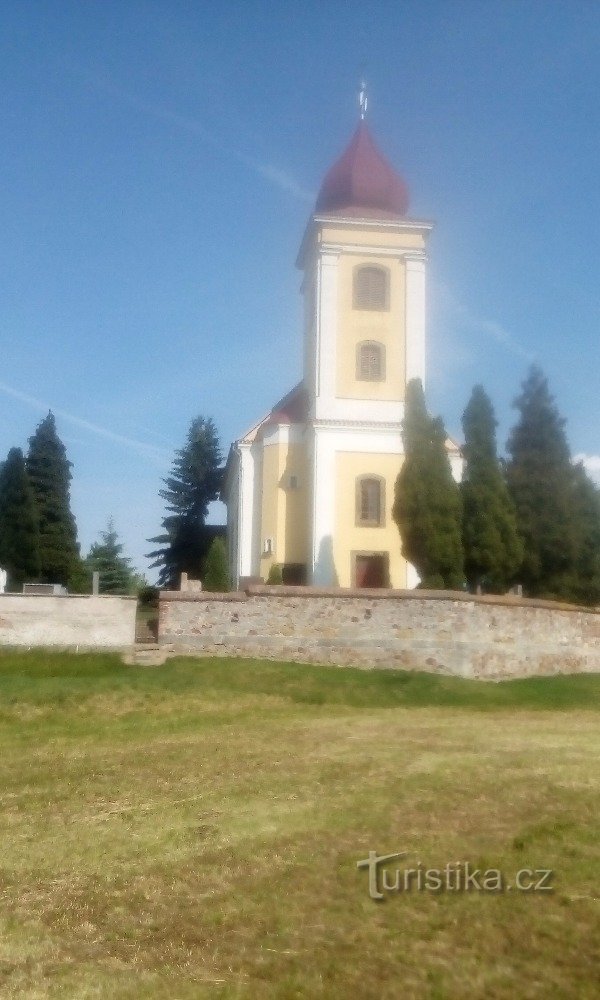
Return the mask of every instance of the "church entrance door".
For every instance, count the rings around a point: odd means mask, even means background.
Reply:
[[[354,585],[358,588],[384,588],[389,586],[389,561],[387,553],[357,553],[355,557],[354,578]]]

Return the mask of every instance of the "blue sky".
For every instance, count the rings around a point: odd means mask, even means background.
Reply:
[[[214,417],[224,448],[300,378],[301,370],[300,276],[294,260],[320,179],[348,142],[356,123],[356,84],[364,64],[369,87],[369,122],[378,144],[408,181],[412,214],[437,222],[430,246],[428,341],[428,402],[455,436],[473,384],[482,382],[496,406],[501,449],[515,415],[510,405],[532,359],[543,367],[564,417],[573,452],[586,454],[600,476],[600,117],[600,6],[595,2],[298,3],[70,2],[0,2],[0,457],[12,446],[23,447],[50,406],[73,466],[72,502],[84,553],[112,515],[129,554],[140,568],[165,511],[157,491],[196,414]]]

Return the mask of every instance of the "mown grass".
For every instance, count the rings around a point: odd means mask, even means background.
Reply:
[[[173,659],[160,668],[125,667],[116,656],[36,653],[0,653],[0,756],[2,857],[0,861],[0,995],[8,997],[339,998],[463,998],[596,997],[599,965],[598,822],[600,675],[572,676],[488,684],[426,675],[246,661]],[[369,852],[409,851],[406,863],[440,867],[457,859],[512,874],[520,868],[553,868],[553,893],[403,893],[378,904],[369,899],[365,874],[355,866]]]

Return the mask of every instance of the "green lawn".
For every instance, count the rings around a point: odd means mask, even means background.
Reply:
[[[174,659],[157,668],[124,667],[117,656],[0,653],[0,742],[2,853],[0,864],[0,996],[26,998],[305,998],[453,998],[596,998],[600,966],[599,763],[600,675],[577,676],[488,684],[434,676],[246,661]],[[371,852],[409,852],[397,865],[441,868],[455,860],[513,875],[518,869],[553,869],[554,892],[390,892],[381,904],[369,898],[366,873],[355,866]]]

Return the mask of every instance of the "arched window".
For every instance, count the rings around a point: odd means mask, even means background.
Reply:
[[[360,526],[383,526],[385,519],[385,483],[383,478],[375,476],[361,476],[356,481],[356,524]]]
[[[369,266],[360,266],[354,269],[353,292],[353,309],[384,311],[389,309],[389,273],[385,268]]]
[[[376,381],[380,381],[385,379],[385,348],[383,344],[372,341],[365,341],[357,344],[357,355],[356,376],[357,380]]]

